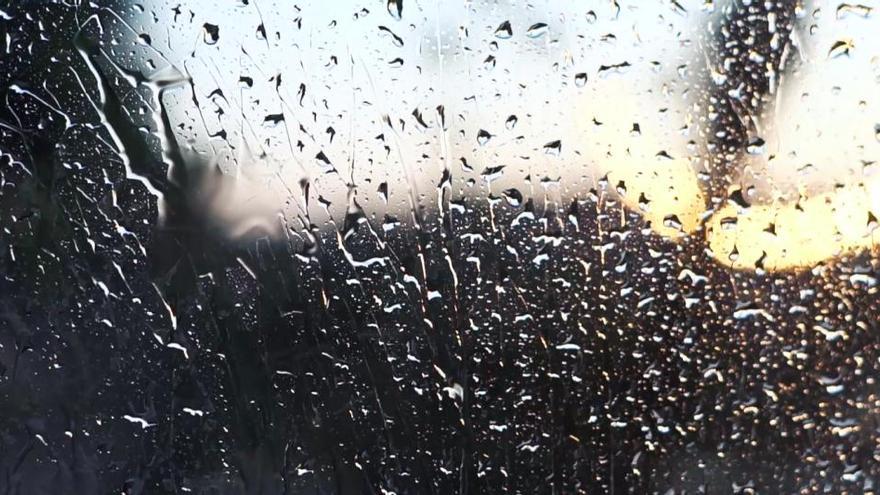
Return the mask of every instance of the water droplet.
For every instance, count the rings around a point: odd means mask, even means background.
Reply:
[[[839,19],[845,18],[849,15],[855,15],[860,17],[867,18],[873,9],[868,6],[860,4],[855,5],[847,3],[843,3],[838,6],[836,10],[836,17]]]
[[[765,141],[759,137],[755,137],[750,139],[747,145],[746,149],[748,153],[752,155],[756,155],[763,154],[765,150]]]
[[[836,58],[844,55],[849,56],[850,50],[854,48],[854,44],[852,40],[837,40],[831,47],[828,53],[828,58]]]
[[[554,140],[544,145],[544,152],[551,155],[558,156],[561,154],[562,145],[560,140]]]
[[[392,40],[393,45],[397,47],[404,47],[404,40],[388,28],[384,26],[378,26],[380,31],[387,34]]]
[[[487,131],[483,129],[480,129],[477,135],[477,140],[478,144],[482,146],[486,145],[493,136]]]
[[[517,207],[521,205],[523,200],[522,194],[519,190],[514,188],[504,190],[503,194],[508,203],[512,206]]]
[[[634,122],[631,129],[630,134],[633,136],[637,136],[641,135],[640,123]]]
[[[485,168],[481,174],[482,178],[487,182],[491,182],[495,180],[501,176],[506,165],[499,165]]]
[[[279,113],[277,114],[273,114],[267,115],[264,119],[264,124],[271,126],[274,126],[281,122],[285,120],[284,113]]]
[[[389,13],[394,19],[399,20],[402,18],[403,0],[387,0],[387,9]]]
[[[204,32],[203,35],[203,39],[206,44],[213,45],[217,43],[219,39],[219,26],[212,24],[208,23],[204,23],[203,28]]]
[[[498,27],[495,31],[495,36],[500,39],[508,39],[512,37],[513,33],[511,25],[509,21],[503,21]]]
[[[598,71],[601,74],[609,71],[618,72],[622,72],[626,69],[632,65],[627,61],[625,61],[620,63],[608,65],[601,65]]]
[[[548,24],[540,22],[534,24],[527,29],[526,35],[531,38],[538,38],[542,36],[548,32]]]

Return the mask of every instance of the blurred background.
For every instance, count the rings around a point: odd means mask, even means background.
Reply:
[[[329,2],[73,1],[0,2],[0,89],[0,256],[0,488],[6,493],[873,493],[878,475],[878,341],[877,251],[880,48],[874,2],[624,1],[351,1]]]

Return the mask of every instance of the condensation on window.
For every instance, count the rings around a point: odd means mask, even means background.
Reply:
[[[875,4],[819,0],[526,1],[315,0],[0,0],[0,492],[9,493],[475,494],[484,493],[875,493],[880,475],[877,368],[880,364],[878,222],[880,210],[880,33]]]

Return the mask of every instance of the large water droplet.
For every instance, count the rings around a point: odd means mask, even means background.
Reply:
[[[503,21],[498,27],[495,31],[495,36],[500,39],[508,39],[512,37],[513,33],[511,25],[509,21]]]
[[[204,23],[203,28],[204,31],[203,35],[203,39],[206,44],[213,45],[217,43],[219,39],[219,27],[220,26],[208,23]]]
[[[402,18],[403,0],[387,0],[387,9],[389,13],[394,19],[399,20]]]
[[[548,32],[548,24],[540,22],[530,26],[526,32],[526,35],[531,38],[538,38],[544,35]]]

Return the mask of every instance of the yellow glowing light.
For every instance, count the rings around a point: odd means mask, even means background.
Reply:
[[[813,266],[828,259],[874,247],[880,240],[880,234],[876,230],[876,219],[880,202],[880,183],[875,181],[867,185],[845,188],[833,192],[807,198],[793,204],[774,203],[754,206],[744,209],[731,205],[724,207],[708,220],[706,230],[708,244],[719,262],[737,269],[754,269],[759,260],[766,270],[779,270]]]

